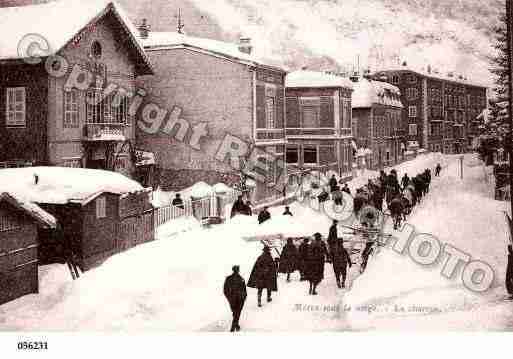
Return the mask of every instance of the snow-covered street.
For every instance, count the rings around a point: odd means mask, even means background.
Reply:
[[[496,284],[485,294],[474,294],[457,279],[449,280],[440,275],[441,265],[426,269],[413,262],[409,256],[384,248],[370,261],[366,271],[361,277],[357,275],[357,265],[350,269],[347,290],[337,289],[331,265],[325,265],[325,278],[318,288],[319,296],[308,296],[308,283],[298,281],[299,273],[295,273],[290,284],[281,273],[278,280],[279,291],[273,295],[273,301],[257,308],[256,290],[249,288],[247,301],[241,316],[242,331],[318,331],[396,329],[427,330],[503,330],[513,328],[513,303],[505,301],[504,276],[508,238],[502,211],[508,209],[508,203],[492,200],[490,184],[485,183],[483,167],[473,155],[466,155],[464,163],[464,180],[459,179],[459,157],[429,154],[395,167],[400,177],[404,172],[413,175],[441,161],[443,168],[441,177],[434,177],[429,194],[407,220],[419,232],[428,233],[491,265],[496,273]],[[225,224],[203,230],[195,220],[181,220],[170,222],[159,228],[158,240],[137,247],[108,259],[103,265],[86,273],[78,281],[73,281],[66,267],[61,264],[40,268],[40,294],[23,297],[0,307],[0,330],[36,330],[175,331],[225,331],[229,329],[231,314],[222,292],[223,281],[235,263],[241,265],[241,275],[247,280],[255,260],[261,252],[262,243],[242,238],[259,233],[327,233],[331,219],[319,212],[296,203],[290,206],[295,217],[281,216],[283,207],[270,208],[273,219],[259,227],[255,217],[238,216]],[[366,178],[358,178],[349,184],[352,191]]]

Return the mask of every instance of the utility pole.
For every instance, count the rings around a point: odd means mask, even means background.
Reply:
[[[506,14],[507,30],[508,72],[509,77],[508,84],[508,102],[509,106],[508,110],[509,126],[509,136],[505,136],[508,142],[507,146],[509,155],[509,178],[511,215],[513,215],[513,201],[511,193],[513,192],[513,148],[512,144],[513,140],[513,95],[513,31],[512,23],[513,19],[513,0],[506,0]],[[513,238],[513,228],[511,228],[510,238]]]
[[[179,7],[178,12],[178,17],[177,32],[180,34],[184,34],[183,29],[185,26],[185,25],[182,20],[181,14],[181,10]]]

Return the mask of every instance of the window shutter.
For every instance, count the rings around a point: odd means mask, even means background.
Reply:
[[[266,128],[266,124],[265,101],[265,86],[261,84],[257,84],[256,87],[256,126],[261,129]]]
[[[277,87],[276,99],[275,108],[276,115],[275,128],[280,129],[284,128],[283,108],[284,104],[284,91],[283,87]]]
[[[287,97],[286,100],[286,127],[289,128],[298,128],[300,127],[299,118],[299,102],[297,97]]]
[[[320,114],[320,127],[323,128],[333,128],[334,126],[334,112],[333,108],[334,106],[332,97],[324,96],[323,95],[320,99],[320,107],[321,105]]]

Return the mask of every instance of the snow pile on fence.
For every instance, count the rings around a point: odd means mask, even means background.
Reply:
[[[45,203],[64,204],[70,201],[78,201],[83,200],[99,192],[109,192],[121,194],[140,191],[144,188],[138,183],[121,174],[110,171],[78,168],[56,167],[28,167],[24,168],[0,169],[0,192],[8,192],[26,201],[38,203]]]

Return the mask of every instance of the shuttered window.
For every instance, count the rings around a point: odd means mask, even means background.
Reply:
[[[320,98],[303,98],[300,100],[301,110],[300,108],[301,126],[303,128],[320,128]]]
[[[314,165],[318,164],[318,151],[317,146],[304,146],[303,149],[303,163],[306,165]]]
[[[105,218],[106,218],[106,197],[102,196],[96,199],[96,216],[98,219]]]
[[[78,95],[78,91],[75,89],[69,89],[64,91],[64,115],[63,128],[77,128],[79,124],[79,116]]]
[[[20,222],[15,218],[8,214],[6,215],[0,215],[0,232],[10,231],[17,230],[21,228]]]
[[[286,152],[286,163],[289,164],[297,164],[299,161],[299,151],[298,147],[287,147]]]
[[[14,88],[6,88],[6,127],[26,127],[26,94],[25,87],[16,87]]]

